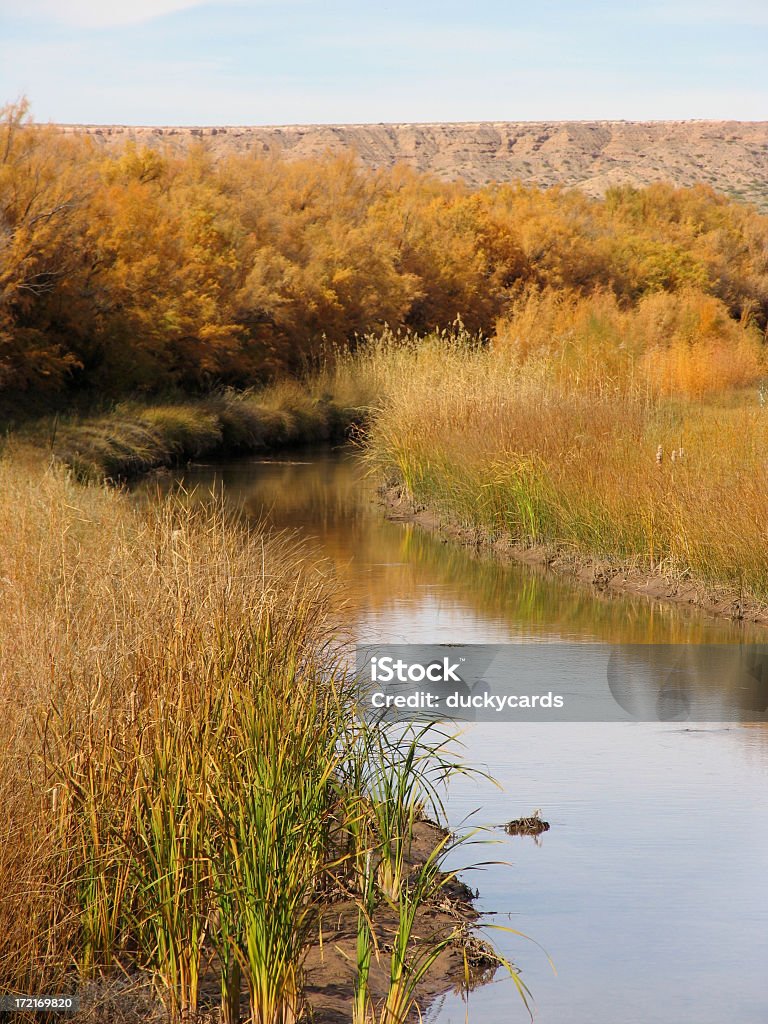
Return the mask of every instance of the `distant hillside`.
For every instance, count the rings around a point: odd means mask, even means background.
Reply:
[[[665,179],[681,186],[702,182],[737,198],[751,201],[768,210],[768,122],[672,121],[662,122],[586,121],[582,122],[510,122],[242,127],[198,127],[60,126],[64,132],[86,132],[107,146],[130,140],[149,145],[167,144],[178,149],[197,139],[204,139],[216,153],[248,152],[281,153],[288,158],[315,157],[329,151],[353,151],[370,167],[388,167],[400,162],[445,179],[463,179],[471,185],[516,180],[543,185],[577,186],[591,195],[602,195],[609,186],[626,182],[641,185]]]

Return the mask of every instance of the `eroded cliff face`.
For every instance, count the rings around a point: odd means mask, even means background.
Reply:
[[[249,152],[281,154],[287,158],[317,157],[327,152],[353,151],[368,167],[389,167],[399,162],[445,179],[462,179],[473,186],[499,181],[520,180],[546,186],[577,186],[591,195],[602,195],[609,186],[621,183],[646,184],[661,180],[680,185],[706,183],[723,192],[768,207],[768,122],[678,121],[656,122],[618,122],[513,122],[237,127],[153,127],[64,125],[62,131],[87,133],[107,147],[131,139],[141,144],[182,148],[195,140],[204,140],[216,154]]]

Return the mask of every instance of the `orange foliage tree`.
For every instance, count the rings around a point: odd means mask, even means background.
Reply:
[[[703,186],[680,190],[667,185],[613,188],[599,201],[574,191],[505,184],[473,190],[401,168],[366,172],[349,156],[293,163],[250,154],[215,160],[200,142],[181,154],[126,146],[108,154],[88,139],[33,124],[24,101],[0,111],[0,389],[41,393],[77,388],[113,394],[178,387],[200,390],[222,383],[245,385],[313,359],[326,341],[344,344],[385,324],[423,330],[446,327],[459,315],[471,332],[491,332],[497,320],[518,309],[526,294],[612,295],[618,310],[632,309],[648,295],[700,293],[718,299],[726,316],[765,328],[768,317],[768,218]]]

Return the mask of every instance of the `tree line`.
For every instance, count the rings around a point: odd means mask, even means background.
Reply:
[[[474,190],[400,167],[377,171],[362,169],[351,155],[296,162],[247,154],[216,159],[199,143],[181,154],[126,145],[119,151],[104,152],[90,137],[66,135],[32,121],[26,101],[0,110],[0,391],[40,395],[113,394],[181,388],[197,392],[220,384],[245,386],[306,364],[329,344],[354,345],[356,337],[386,325],[424,331],[445,327],[459,316],[469,331],[492,334],[498,322],[530,292],[559,291],[580,297],[609,291],[622,308],[631,308],[649,294],[699,291],[720,301],[730,317],[765,327],[768,320],[768,218],[703,186],[681,189],[665,184],[615,187],[598,201],[575,191],[501,183]]]

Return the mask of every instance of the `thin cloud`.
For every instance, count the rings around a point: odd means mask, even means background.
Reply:
[[[80,28],[92,28],[96,29],[118,27],[145,22],[167,15],[194,8],[222,4],[227,0],[27,0],[21,17],[53,21]],[[19,18],[20,12],[17,0],[0,0],[0,15]]]

